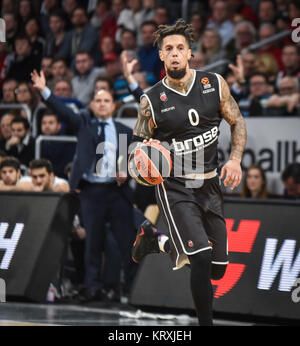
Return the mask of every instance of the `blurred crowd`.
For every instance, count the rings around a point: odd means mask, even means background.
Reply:
[[[153,46],[155,32],[159,25],[172,23],[182,16],[194,29],[193,57],[190,62],[190,68],[203,69],[221,74],[227,81],[244,117],[300,116],[300,45],[291,39],[292,20],[300,17],[300,0],[229,0],[187,1],[184,8],[180,0],[90,0],[86,1],[74,0],[2,0],[1,5],[1,17],[5,22],[5,42],[0,42],[0,190],[51,191],[69,192],[68,179],[76,145],[75,141],[63,142],[50,141],[55,136],[75,136],[73,130],[68,123],[63,123],[55,112],[46,106],[40,94],[33,88],[30,74],[34,70],[43,71],[50,91],[76,113],[89,106],[95,92],[104,89],[111,92],[117,105],[114,118],[137,117],[137,101],[133,98],[130,86],[133,80],[143,90],[149,88],[165,76],[163,65],[159,58],[158,49]],[[241,196],[259,198],[273,197],[267,192],[265,172],[258,166],[253,165],[246,172]],[[281,177],[285,187],[285,197],[300,198],[300,164],[295,163],[286,167]],[[144,212],[148,204],[155,203],[154,196],[149,190],[136,193],[136,204]],[[37,143],[38,135],[48,136],[50,140]],[[267,40],[277,35],[281,36],[276,41]],[[80,227],[79,237],[85,238]]]

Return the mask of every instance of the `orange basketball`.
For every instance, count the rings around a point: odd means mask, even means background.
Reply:
[[[157,185],[163,182],[165,178],[169,177],[171,172],[172,166],[172,161],[170,151],[166,149],[163,145],[155,141],[151,141],[146,143],[139,143],[133,152],[129,155],[128,166],[129,174],[139,183],[143,185],[150,186]]]

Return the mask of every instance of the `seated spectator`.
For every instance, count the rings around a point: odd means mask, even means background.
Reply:
[[[230,59],[234,59],[237,54],[244,53],[250,45],[256,42],[256,30],[255,26],[251,22],[244,20],[235,25],[235,33],[232,39],[227,44],[225,48],[228,53]]]
[[[96,78],[101,75],[105,75],[106,73],[105,69],[98,67],[94,67],[94,61],[90,54],[86,51],[81,51],[76,54],[76,60],[75,60],[77,75],[71,80],[73,91],[73,96],[79,100],[83,105],[88,105],[93,97],[94,87],[94,83]]]
[[[210,28],[206,28],[203,35],[202,40],[198,48],[198,51],[204,55],[205,59],[207,61],[207,65],[218,61],[227,57],[227,53],[223,48],[222,50],[222,45],[221,38],[217,29]],[[218,72],[216,73],[222,74],[224,73],[226,69],[226,65],[221,65],[223,66],[218,67],[213,70],[213,72]]]
[[[19,159],[20,163],[28,167],[29,162],[34,158],[35,154],[35,143],[34,139],[30,136],[30,126],[28,120],[21,117],[11,120],[11,131],[12,135],[6,142],[5,150],[9,156],[13,156]]]
[[[53,167],[54,174],[59,177],[65,177],[64,169],[67,164],[74,159],[73,158],[75,152],[76,142],[50,141],[43,141],[41,147],[41,156],[46,159],[47,159],[52,163]],[[51,110],[47,109],[43,115],[41,121],[41,129],[42,135],[51,136],[57,136],[61,135],[62,125],[59,120],[57,115]]]
[[[271,23],[275,24],[276,14],[276,2],[272,0],[261,0],[259,4],[258,13],[258,18],[260,23]]]
[[[237,17],[241,16],[244,20],[248,21],[254,25],[256,28],[258,21],[258,20],[255,12],[252,7],[247,4],[245,0],[234,0],[232,1],[228,1],[228,5],[229,17],[232,21],[234,23],[238,23]]]
[[[121,32],[120,43],[122,51],[125,50],[131,50],[136,51],[137,49],[137,43],[136,36],[136,32],[129,29],[124,28]]]
[[[41,60],[44,52],[45,46],[45,40],[42,36],[40,25],[37,18],[33,17],[26,19],[25,26],[25,32],[28,36],[31,42],[32,50],[32,54],[35,55]]]
[[[118,28],[122,29],[125,28],[129,29],[138,33],[137,41],[139,46],[142,42],[142,41],[139,33],[141,28],[142,23],[144,19],[144,11],[142,5],[142,1],[140,0],[130,0],[128,3],[128,7],[123,9],[120,13],[119,18],[118,16],[117,22]]]
[[[273,108],[272,110],[268,108],[267,111],[268,115],[276,116],[283,115],[300,115],[299,105],[300,99],[299,87],[299,83],[298,79],[291,77],[287,76],[282,78],[279,84],[279,94],[275,94],[270,97],[267,102],[267,107]]]
[[[29,167],[30,175],[28,176],[21,177],[15,185],[7,185],[0,181],[0,190],[4,190],[7,191],[11,190],[24,191],[38,191],[36,192],[46,191],[61,192],[68,193],[70,190],[68,182],[64,179],[56,177],[53,172],[53,168],[51,162],[45,159],[39,159],[30,161]]]
[[[99,43],[99,47],[101,52],[101,55],[104,57],[106,55],[113,53],[117,53],[117,49],[116,42],[111,36],[102,36],[102,37]]]
[[[102,38],[108,36],[115,40],[115,36],[118,28],[117,23],[117,19],[115,14],[112,10],[112,5],[110,0],[98,0],[96,7],[90,20],[91,25],[100,32],[99,39],[100,43],[102,40]]]
[[[104,90],[109,91],[113,96],[113,84],[111,80],[107,77],[103,77],[101,76],[96,78],[94,85],[94,94],[101,90]]]
[[[219,33],[221,38],[221,46],[223,47],[233,38],[234,34],[234,26],[229,17],[228,5],[226,1],[222,0],[218,0],[214,2],[212,9],[212,17],[207,26],[208,29],[214,29],[218,30]]]
[[[148,20],[152,20],[158,25],[156,26],[163,25],[169,25],[171,21],[170,18],[170,11],[166,6],[162,5],[159,5],[155,7],[153,18],[145,19]]]
[[[54,81],[56,81],[62,79],[71,79],[74,77],[74,73],[69,69],[65,60],[64,59],[56,58],[58,59],[54,59],[51,65],[51,71]]]
[[[88,17],[85,8],[81,7],[76,7],[72,13],[71,20],[72,26],[73,24],[73,29],[67,33],[66,41],[61,50],[59,56],[64,59],[71,62],[71,68],[75,70],[75,58],[78,52],[82,51],[86,51],[93,59],[96,65],[100,64],[102,60],[98,45],[98,33],[89,23]]]
[[[2,18],[4,19],[5,23],[5,27],[6,33],[5,31],[6,47],[8,53],[12,53],[14,50],[15,40],[18,35],[19,35],[20,31],[21,28],[19,27],[17,15],[14,11],[10,11],[12,12],[6,12],[2,14]]]
[[[272,55],[275,59],[277,62],[279,69],[283,69],[282,58],[282,49],[277,42],[277,45],[273,42],[266,44],[262,47],[259,50],[258,54],[264,53],[268,53]],[[264,23],[260,25],[259,30],[259,40],[261,41],[271,37],[276,34],[276,28],[274,24],[268,23]]]
[[[263,199],[268,198],[267,183],[265,173],[260,166],[254,164],[249,167],[246,172],[244,180],[244,183],[242,188],[241,197],[252,198],[259,198]]]
[[[4,151],[5,151],[6,146],[6,142],[10,139],[11,135],[11,121],[15,118],[14,114],[8,113],[7,113],[3,115],[0,120],[0,149]]]
[[[161,76],[161,72],[163,65],[159,57],[158,48],[153,45],[155,40],[154,33],[158,27],[154,21],[145,21],[141,26],[141,32],[142,44],[138,50],[138,59],[141,66],[141,70],[146,72],[151,73],[159,80]]]
[[[41,62],[41,57],[33,53],[32,49],[32,45],[28,36],[23,34],[23,35],[19,34],[14,41],[15,45],[15,56],[14,60],[11,64],[6,77],[8,78],[12,78],[18,81],[30,81],[30,75],[31,71],[35,69],[39,70]]]
[[[61,1],[57,0],[52,0],[50,1],[44,0],[41,5],[40,8],[40,16],[39,16],[41,23],[42,29],[45,36],[49,31],[50,30],[49,25],[50,14],[55,11],[59,9]]]
[[[51,88],[53,87],[53,83],[52,66],[53,58],[50,56],[43,56],[42,60],[41,61],[41,68],[44,72],[47,77],[48,87]]]
[[[190,19],[190,24],[192,25],[193,29],[194,42],[193,42],[191,47],[192,51],[193,51],[197,50],[198,45],[200,44],[201,40],[205,27],[205,20],[203,15],[199,12],[195,12],[191,14]]]
[[[282,57],[283,69],[279,71],[278,75],[277,76],[276,84],[277,88],[281,79],[286,76],[292,76],[290,77],[300,78],[300,58],[299,49],[297,45],[293,44],[288,44],[283,47],[282,52]]]
[[[16,103],[16,96],[15,91],[17,87],[18,83],[16,80],[11,78],[11,79],[8,78],[4,80],[2,87],[2,98],[1,103],[8,103],[8,104],[12,103]]]
[[[20,20],[21,18],[22,26],[25,27],[27,20],[35,16],[34,6],[30,0],[21,0],[18,5],[18,13]]]
[[[274,57],[271,55],[267,53],[262,53],[264,54],[259,54],[256,59],[256,71],[259,72],[263,73],[267,76],[269,83],[273,86],[270,90],[270,92],[274,92],[275,83],[278,72],[278,65]]]
[[[19,160],[14,157],[7,156],[1,161],[0,166],[0,191],[1,189],[1,185],[13,186],[17,184],[21,175],[20,164]]]
[[[15,91],[16,95],[16,99],[17,103],[23,104],[27,105],[31,113],[31,118],[29,119],[27,115],[27,117],[28,121],[32,124],[34,120],[38,115],[42,107],[42,105],[40,101],[39,96],[29,83],[25,82],[20,82],[17,87]]]
[[[46,39],[44,55],[51,56],[55,59],[56,58],[62,58],[61,53],[65,46],[66,42],[67,33],[66,28],[66,14],[61,10],[57,10],[50,13],[49,22],[49,26],[50,30],[48,34],[47,32]]]
[[[281,175],[281,179],[283,183],[285,188],[284,193],[284,198],[293,199],[299,199],[300,197],[300,163],[296,163],[289,164],[284,170]]]
[[[248,97],[240,100],[238,104],[242,113],[244,117],[253,116],[264,116],[264,108],[267,102],[271,95],[269,91],[269,86],[267,78],[264,74],[257,72],[252,75],[249,79],[249,88],[250,92]]]

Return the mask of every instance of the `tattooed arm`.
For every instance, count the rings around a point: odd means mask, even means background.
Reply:
[[[242,158],[243,153],[246,143],[247,136],[245,122],[241,114],[238,106],[236,102],[230,93],[230,90],[225,80],[220,76],[221,84],[221,94],[220,111],[225,120],[227,121],[230,126],[231,130],[231,153],[228,162],[222,167],[221,174],[220,178],[226,177],[224,181],[224,185],[227,186],[231,184],[231,191],[240,184],[242,176],[241,166],[240,165]]]
[[[133,131],[133,135],[144,139],[145,140],[149,140],[153,134],[155,125],[152,116],[151,111],[151,107],[149,103],[147,98],[145,96],[141,98],[141,101],[139,106],[138,117],[137,122]]]

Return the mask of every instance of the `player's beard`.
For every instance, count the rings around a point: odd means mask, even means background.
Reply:
[[[173,79],[179,80],[183,78],[186,74],[186,68],[181,69],[173,70],[167,68],[167,75]]]

